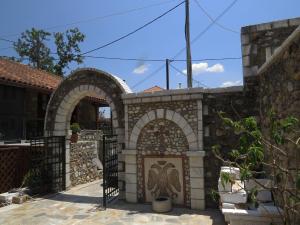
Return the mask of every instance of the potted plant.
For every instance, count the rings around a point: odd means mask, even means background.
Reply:
[[[77,143],[78,139],[78,134],[80,131],[80,127],[78,123],[74,123],[70,126],[71,132],[72,130],[71,141],[73,143]]]

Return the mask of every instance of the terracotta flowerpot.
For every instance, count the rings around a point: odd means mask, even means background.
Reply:
[[[172,203],[170,198],[168,197],[161,196],[161,197],[154,198],[152,202],[152,209],[154,212],[163,213],[171,211],[172,207]]]
[[[76,133],[72,133],[71,138],[70,139],[71,143],[77,143],[78,139],[78,134]]]

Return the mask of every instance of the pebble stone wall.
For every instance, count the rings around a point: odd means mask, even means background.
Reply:
[[[82,141],[75,143],[71,143],[70,152],[70,174],[71,186],[75,186],[81,184],[83,184],[94,181],[98,179],[102,178],[102,170],[98,170],[97,166],[94,162],[94,159],[98,158],[97,151],[97,145],[95,141]]]

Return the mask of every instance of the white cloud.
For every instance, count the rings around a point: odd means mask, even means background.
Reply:
[[[141,64],[137,66],[133,71],[133,73],[138,74],[144,74],[147,70],[148,72],[149,66],[150,65],[145,64]]]
[[[222,83],[221,87],[225,87],[236,86],[242,85],[242,81],[240,80],[236,81],[227,81],[223,83]]]
[[[219,64],[216,64],[212,66],[207,68],[207,71],[210,72],[219,73],[224,72],[224,68],[223,65],[218,63]]]
[[[204,62],[199,62],[201,63],[193,63],[192,66],[192,70],[194,75],[195,75],[206,72],[213,73],[217,73],[224,72],[224,68],[222,64],[215,64],[209,68],[208,63]],[[186,74],[187,72],[186,68],[185,70],[181,71]]]

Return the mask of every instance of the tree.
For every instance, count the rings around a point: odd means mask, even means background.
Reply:
[[[51,48],[47,47],[46,42],[50,40],[49,38],[51,35],[50,33],[42,30],[38,30],[34,28],[30,29],[32,30],[27,30],[21,34],[21,36],[15,44],[14,42],[14,47],[16,51],[22,59],[23,61],[25,56],[27,60],[28,60],[30,65],[35,68],[42,69],[47,71],[52,72],[53,68],[53,57],[50,56],[50,49]]]
[[[299,132],[299,121],[297,118],[290,116],[282,119],[278,119],[273,111],[271,111],[268,118],[269,124],[269,134],[264,136],[261,131],[254,117],[250,117],[236,121],[224,116],[224,112],[219,114],[225,126],[231,128],[239,137],[239,145],[228,154],[222,154],[220,146],[217,145],[212,148],[214,154],[224,165],[240,168],[241,181],[245,181],[253,178],[259,187],[260,186],[271,191],[276,205],[283,207],[282,219],[284,224],[298,224],[300,217],[300,174],[297,166],[291,166],[290,161],[294,159],[299,160],[300,141]],[[272,188],[266,187],[255,178],[266,177],[272,180]],[[220,176],[222,184],[230,182],[231,183],[235,182],[228,173],[221,173]],[[251,201],[255,201],[255,190],[251,190],[248,194],[252,197]],[[212,195],[215,195],[215,190]]]
[[[21,34],[21,36],[15,44],[14,42],[14,47],[16,51],[23,60],[28,60],[30,65],[35,68],[42,69],[55,74],[62,76],[65,68],[69,68],[68,65],[72,62],[76,62],[79,64],[83,62],[83,57],[80,53],[79,43],[84,42],[85,35],[80,32],[78,28],[71,29],[64,32],[59,32],[53,33],[54,42],[56,49],[56,53],[52,53],[48,45],[51,39],[52,35],[48,32],[32,28],[31,30],[27,30]],[[53,57],[52,55],[57,55],[57,57]]]
[[[54,33],[55,41],[57,52],[57,54],[59,58],[58,63],[54,66],[54,70],[56,74],[62,75],[63,74],[63,70],[64,68],[68,68],[68,64],[73,61],[78,63],[79,64],[83,62],[83,57],[80,53],[79,43],[84,41],[85,36],[76,28],[74,29],[66,30],[65,34],[60,32]]]

